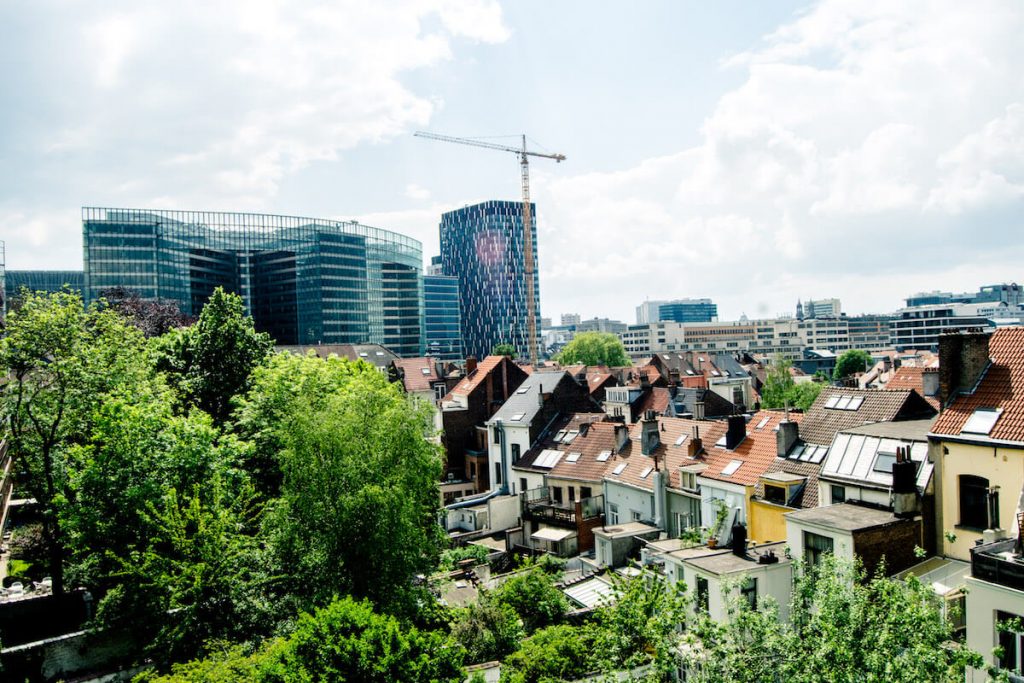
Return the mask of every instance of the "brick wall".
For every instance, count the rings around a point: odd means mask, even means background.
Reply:
[[[914,520],[899,520],[887,525],[853,533],[854,551],[860,558],[869,577],[873,575],[884,556],[887,575],[891,576],[922,561],[913,553],[916,546],[924,546],[922,523],[919,518]]]
[[[976,332],[978,333],[956,333],[939,335],[939,392],[938,397],[941,405],[945,406],[949,398],[957,391],[972,388],[989,362],[989,341],[991,333]]]

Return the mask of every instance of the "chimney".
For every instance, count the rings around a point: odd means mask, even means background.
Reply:
[[[726,436],[726,449],[733,450],[742,442],[746,435],[746,419],[741,415],[731,415],[728,419],[728,426]]]
[[[906,447],[897,447],[896,460],[892,467],[893,512],[898,517],[912,517],[920,512],[920,503],[916,483],[916,466],[910,457],[910,446]]]
[[[575,381],[581,386],[585,388],[588,387],[586,372],[585,370],[578,372],[575,376]]]
[[[641,440],[642,452],[644,455],[651,456],[660,444],[660,433],[658,425],[656,412],[652,410],[645,411],[641,420]]]
[[[926,368],[923,372],[922,376],[923,390],[925,397],[934,397],[938,395],[939,391],[939,373],[937,369],[933,368]]]
[[[745,525],[741,522],[737,520],[733,525],[731,530],[732,536],[731,546],[733,554],[742,557],[746,557],[746,553],[747,531]]]
[[[991,336],[990,332],[971,331],[943,334],[939,336],[939,389],[937,397],[943,408],[957,392],[972,389],[989,363],[988,343]]]
[[[625,445],[629,439],[629,428],[624,424],[617,423],[614,428],[615,438],[615,450],[617,454]]]
[[[799,427],[797,422],[789,421],[788,419],[779,423],[777,435],[777,453],[778,457],[785,458],[796,443],[799,437]]]
[[[640,386],[642,390],[646,390],[650,388],[650,383],[647,372],[640,372]]]
[[[705,404],[703,400],[699,400],[694,402],[693,418],[696,420],[705,420]]]
[[[687,448],[687,453],[689,457],[694,458],[699,456],[703,451],[703,446],[702,441],[699,435],[699,427],[694,426],[692,438],[689,441]]]
[[[652,483],[654,502],[654,525],[660,529],[665,529],[665,512],[666,494],[665,473],[659,470],[654,472]]]
[[[477,358],[474,356],[467,356],[465,363],[465,371],[467,378],[476,370],[477,366]]]

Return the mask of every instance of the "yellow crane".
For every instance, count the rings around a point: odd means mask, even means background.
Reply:
[[[524,240],[524,275],[526,283],[528,329],[529,363],[534,364],[538,363],[534,273],[535,267],[533,255],[532,216],[529,188],[529,156],[552,159],[559,163],[567,158],[562,154],[531,151],[527,147],[526,134],[522,135],[522,147],[518,148],[475,139],[453,137],[420,131],[413,134],[418,137],[513,153],[520,158],[523,210],[522,208]]]

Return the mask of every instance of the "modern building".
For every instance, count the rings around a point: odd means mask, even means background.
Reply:
[[[999,302],[983,302],[979,303],[947,303],[922,305],[900,309],[890,323],[890,346],[898,350],[917,349],[938,351],[940,334],[962,331],[984,329],[991,331],[999,326],[1020,324],[1024,319],[1024,306]]]
[[[693,299],[685,298],[668,301],[646,301],[636,308],[637,324],[655,323],[660,321],[685,322],[709,322],[716,321],[718,316],[717,305],[707,298]]]
[[[33,270],[7,270],[5,277],[4,286],[6,299],[9,303],[13,303],[22,289],[26,288],[33,292],[59,292],[66,288],[71,291],[81,294],[85,277],[83,271],[55,271]]]
[[[440,273],[440,257],[436,256],[428,270],[428,274],[423,277],[424,334],[427,354],[434,358],[442,360],[462,360],[464,356],[461,333],[461,317],[458,280],[455,276],[447,276]]]
[[[581,316],[577,313],[563,313],[560,318],[561,322],[560,321],[560,326],[579,325],[581,321]]]
[[[865,314],[846,317],[848,328],[850,348],[871,351],[878,351],[890,348],[889,331],[890,325],[893,315]]]
[[[379,343],[404,356],[420,356],[424,350],[421,270],[422,252],[421,242],[392,232],[351,222],[261,214],[120,209],[83,207],[84,258],[83,295],[87,303],[97,299],[105,288],[121,285],[136,291],[143,297],[175,300],[186,314],[197,315],[217,286],[240,295],[257,328],[270,334],[280,344],[316,344]]]
[[[443,273],[458,279],[462,318],[462,338],[466,354],[482,358],[488,355],[497,344],[510,343],[521,356],[527,356],[529,349],[527,291],[525,275],[524,242],[522,204],[514,201],[488,201],[443,214],[440,223],[440,247]],[[540,345],[540,302],[539,269],[535,266],[533,278],[535,322],[538,349]],[[537,265],[536,210],[532,213],[533,259]]]
[[[957,293],[936,291],[916,293],[906,298],[906,306],[910,308],[920,306],[957,303],[988,303],[1001,302],[1012,306],[1024,304],[1024,287],[1015,283],[1004,283],[996,285],[992,285],[980,287],[978,292]]]
[[[799,319],[812,318],[837,318],[841,316],[841,303],[839,299],[835,298],[829,298],[818,300],[808,300],[803,303],[798,300],[796,311],[796,317]]]

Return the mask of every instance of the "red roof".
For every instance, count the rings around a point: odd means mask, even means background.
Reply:
[[[938,399],[934,397],[925,396],[924,389],[924,376],[926,369],[922,367],[904,366],[895,371],[890,380],[886,383],[884,388],[888,390],[915,390],[929,402],[937,411],[940,407]],[[936,370],[928,370],[932,373]]]
[[[440,380],[436,372],[436,364],[433,358],[426,357],[419,358],[397,359],[393,361],[394,365],[403,371],[402,382],[406,392],[426,392],[432,390],[432,384]]]
[[[782,411],[758,411],[746,425],[746,436],[735,449],[731,450],[705,442],[707,468],[699,476],[726,482],[730,482],[742,485],[755,485],[761,477],[773,467],[777,456],[777,435],[775,428],[786,418]],[[723,470],[735,460],[743,463],[730,475],[722,474]],[[797,423],[803,418],[800,413],[790,413],[789,420]],[[760,430],[756,428],[764,422]]]
[[[486,377],[490,372],[500,365],[506,357],[499,355],[492,355],[479,362],[475,370],[468,376],[462,380],[451,390],[450,394],[469,395]]]
[[[992,335],[989,342],[989,356],[991,362],[973,393],[958,396],[939,417],[932,428],[933,433],[953,436],[961,434],[963,428],[975,410],[986,408],[998,409],[1002,412],[987,435],[991,439],[1019,442],[1024,442],[1024,327],[998,328]]]

